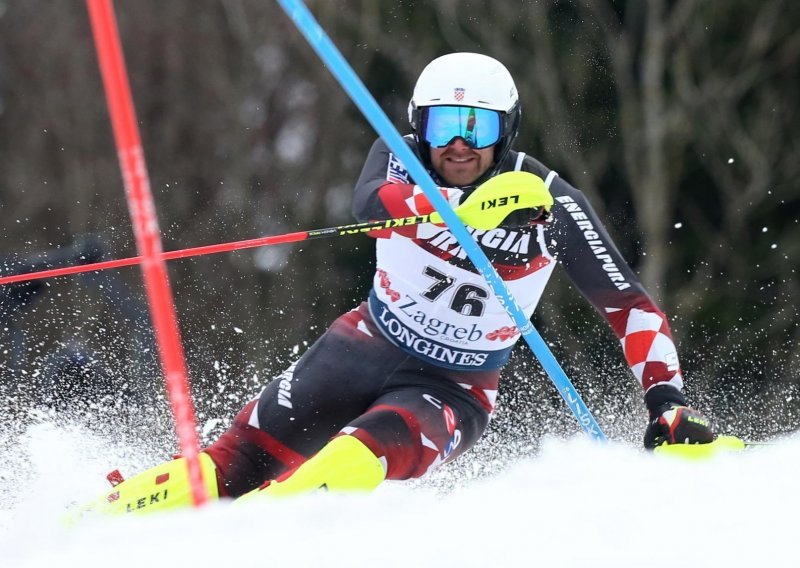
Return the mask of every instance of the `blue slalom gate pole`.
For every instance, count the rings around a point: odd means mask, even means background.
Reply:
[[[483,276],[515,323],[520,332],[586,433],[598,440],[605,441],[605,436],[589,410],[544,341],[521,309],[488,259],[449,204],[439,191],[437,185],[348,63],[301,0],[277,0],[281,6],[373,127],[403,164],[434,207],[477,269]]]

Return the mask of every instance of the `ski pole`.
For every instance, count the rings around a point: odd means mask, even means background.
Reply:
[[[397,228],[430,222],[431,215],[424,215],[402,218],[396,218],[379,221],[358,223],[264,237],[162,252],[160,254],[161,260],[170,260],[271,245],[323,238],[354,235],[376,230]],[[79,265],[51,269],[0,277],[0,285],[52,277],[95,271],[141,264],[143,260],[142,256],[130,257]]]
[[[203,246],[160,253],[160,260],[169,260],[263,246],[321,238],[354,235],[377,230],[394,229],[426,223],[442,223],[442,218],[436,211],[430,214],[358,223],[232,242]],[[495,228],[511,213],[518,210],[548,208],[548,204],[538,201],[543,196],[535,197],[518,195],[512,183],[502,190],[508,199],[497,199],[497,189],[479,186],[466,201],[458,207],[458,215],[469,225],[475,228],[487,230]],[[71,274],[96,271],[143,263],[143,256],[132,257],[57,268],[43,269],[37,271],[0,277],[0,285]]]

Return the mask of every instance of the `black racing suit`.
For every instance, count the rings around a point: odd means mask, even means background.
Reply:
[[[232,428],[207,450],[218,467],[222,494],[237,496],[300,465],[339,433],[355,435],[386,463],[388,479],[417,477],[470,448],[484,431],[493,410],[502,368],[521,334],[445,226],[426,224],[375,232],[377,261],[374,285],[368,300],[338,319],[298,361],[272,382],[237,415]],[[499,227],[488,232],[469,229],[524,311],[530,318],[557,261],[561,264],[576,287],[607,320],[619,338],[633,373],[645,389],[666,383],[681,389],[682,382],[676,351],[665,319],[618,251],[583,194],[533,158],[511,150],[497,172],[521,170],[543,178],[555,200],[549,223],[520,228]],[[353,211],[359,221],[405,217],[430,213],[431,205],[381,139],[370,150],[354,192]],[[470,190],[440,188],[450,200],[466,197]]]

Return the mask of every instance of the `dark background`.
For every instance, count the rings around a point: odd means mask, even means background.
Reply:
[[[412,2],[317,0],[308,5],[398,128],[407,132],[406,108],[416,76],[430,59],[451,51],[478,51],[502,60],[514,76],[523,101],[523,126],[515,147],[540,159],[588,194],[624,253],[670,319],[692,400],[731,433],[764,436],[797,429],[800,413],[798,311],[800,240],[800,120],[800,4],[789,0],[522,1],[518,0]],[[348,223],[351,191],[375,134],[275,2],[260,0],[119,0],[115,4],[165,249],[175,249]],[[136,254],[85,4],[77,0],[0,0],[0,234],[4,272],[18,271],[49,252],[81,249],[88,234],[105,259]],[[338,316],[366,296],[373,268],[371,239],[357,236],[171,261],[170,274],[201,420],[229,417],[258,386],[285,367]],[[91,351],[91,365],[104,369],[115,390],[166,408],[138,268],[126,268],[101,274],[50,279],[26,307],[1,312],[0,382],[6,411],[41,402],[52,361],[77,344]],[[615,437],[638,439],[644,423],[641,394],[608,327],[558,273],[543,300],[534,321],[606,430]],[[578,428],[526,346],[521,346],[507,370],[500,411],[488,436],[572,432]]]

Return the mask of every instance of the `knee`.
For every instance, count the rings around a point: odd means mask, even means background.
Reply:
[[[401,408],[387,407],[376,407],[352,423],[345,431],[358,438],[378,456],[385,460],[387,470],[386,479],[401,480],[421,477],[446,461],[454,459],[473,445],[485,428],[486,420],[472,421],[456,420],[452,413],[449,417],[437,415],[423,419],[411,412]]]

